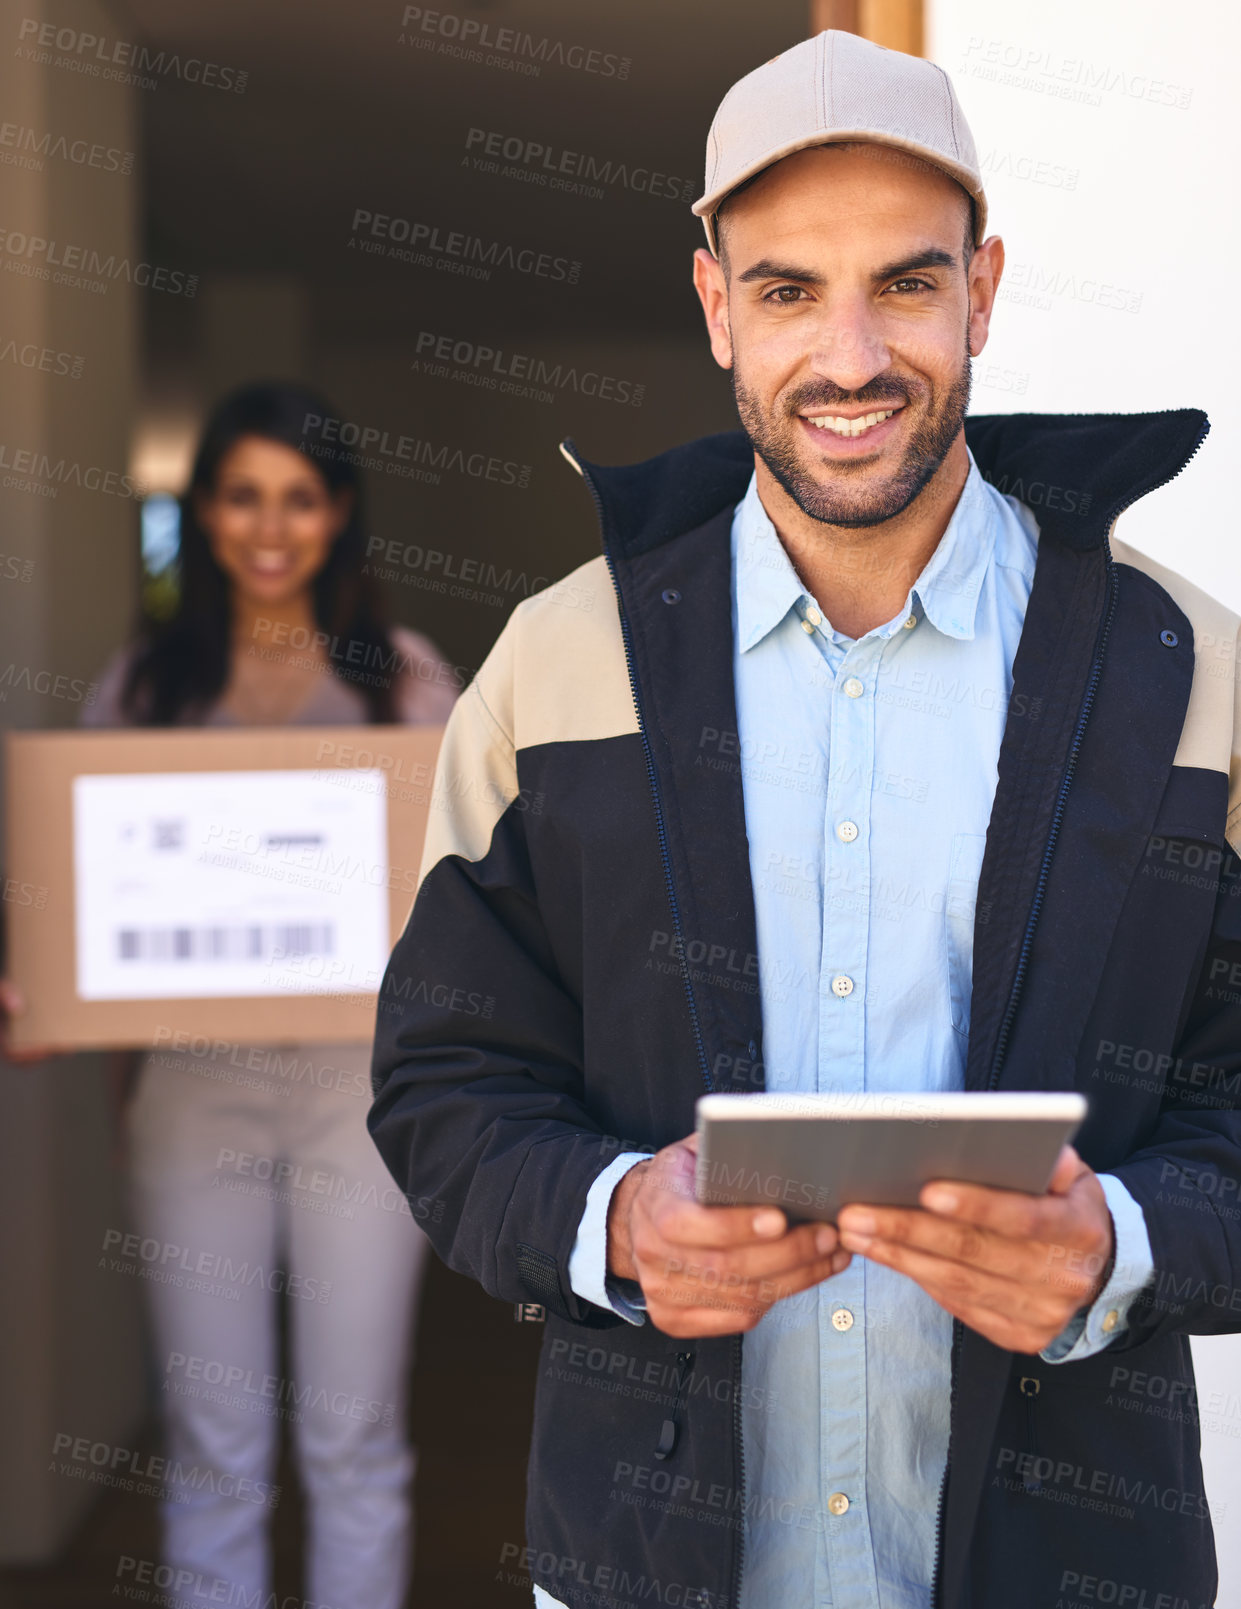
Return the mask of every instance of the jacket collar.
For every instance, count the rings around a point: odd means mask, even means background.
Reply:
[[[1137,499],[1176,476],[1194,454],[1210,427],[1204,412],[1190,408],[1138,414],[1024,414],[973,416],[965,420],[966,441],[985,480],[1033,508],[1042,536],[1082,551],[1102,545],[1117,515]],[[753,470],[753,448],[741,430],[701,438],[634,465],[604,467],[582,460],[570,438],[561,447],[569,461],[586,474],[599,501],[604,529],[616,558],[633,558],[695,528],[743,498]]]

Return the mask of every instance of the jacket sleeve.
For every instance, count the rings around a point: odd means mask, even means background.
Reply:
[[[603,1328],[622,1321],[573,1292],[567,1268],[592,1181],[627,1147],[594,1122],[584,1095],[581,1006],[558,974],[532,877],[526,826],[546,801],[519,788],[511,726],[505,719],[511,693],[503,633],[487,662],[451,712],[438,762],[417,893],[407,925],[393,952],[380,992],[372,1076],[375,1097],[368,1124],[379,1149],[438,1253],[450,1267],[473,1278],[498,1299],[539,1304],[569,1320]]]
[[[1213,923],[1181,1038],[1168,1059],[1159,1119],[1147,1145],[1111,1169],[1143,1209],[1156,1273],[1130,1309],[1128,1334],[1116,1345],[1120,1351],[1164,1333],[1219,1334],[1241,1331],[1241,864],[1235,850],[1224,848]],[[1240,811],[1229,818],[1230,837],[1236,837]]]

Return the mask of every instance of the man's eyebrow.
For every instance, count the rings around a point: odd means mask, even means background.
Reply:
[[[936,268],[952,268],[957,266],[958,260],[955,254],[942,248],[928,248],[909,257],[882,267],[872,275],[873,282],[877,284],[921,270]]]
[[[816,285],[823,284],[823,277],[812,269],[778,263],[771,259],[763,259],[735,277],[738,281],[744,283],[759,280],[776,279],[787,280]]]
[[[872,280],[877,284],[921,270],[957,267],[958,259],[953,253],[942,248],[927,248],[908,257],[884,266],[873,273]],[[735,276],[738,283],[779,279],[816,286],[824,284],[824,276],[811,269],[791,264],[784,264],[765,258]]]

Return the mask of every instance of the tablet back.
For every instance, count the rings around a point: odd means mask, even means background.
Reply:
[[[782,1208],[792,1221],[831,1220],[846,1202],[916,1207],[920,1188],[933,1179],[953,1179],[1036,1194],[1045,1192],[1060,1150],[1084,1118],[1087,1103],[1079,1094],[1001,1094],[834,1096],[711,1095],[698,1101],[697,1199],[705,1204],[770,1204]]]

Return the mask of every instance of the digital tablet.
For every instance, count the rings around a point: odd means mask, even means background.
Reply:
[[[696,1197],[704,1205],[777,1205],[794,1221],[831,1220],[847,1202],[916,1207],[921,1186],[934,1179],[952,1179],[1035,1194],[1045,1193],[1062,1145],[1071,1139],[1086,1114],[1087,1100],[1079,1093],[1016,1092],[894,1093],[879,1094],[711,1094],[698,1099]]]

